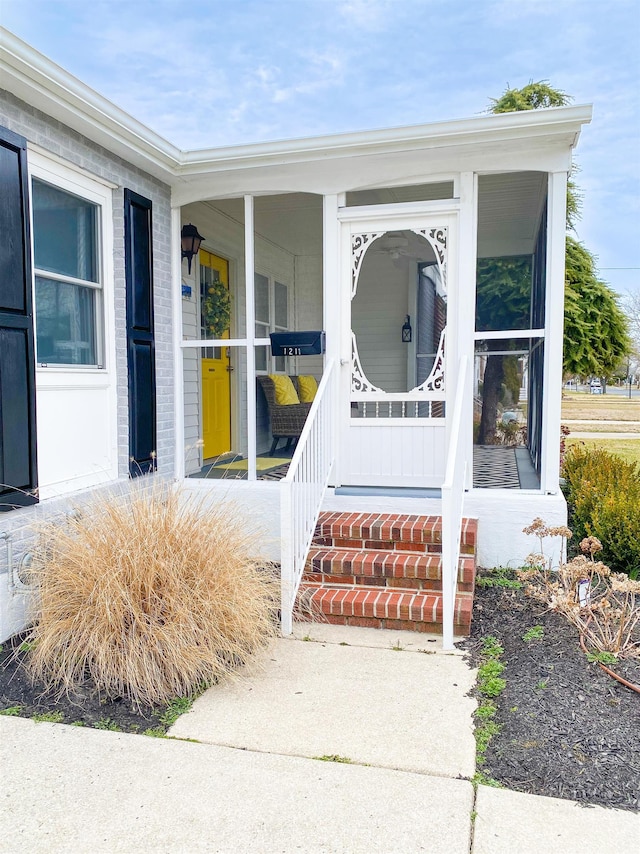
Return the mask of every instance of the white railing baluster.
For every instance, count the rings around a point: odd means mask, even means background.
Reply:
[[[327,363],[314,400],[285,477],[280,481],[281,497],[281,630],[283,635],[291,634],[293,629],[293,611],[297,594],[321,505],[335,456],[332,410],[333,406],[335,374],[335,364],[332,360]]]

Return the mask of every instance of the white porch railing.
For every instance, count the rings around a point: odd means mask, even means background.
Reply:
[[[460,359],[455,400],[451,424],[445,478],[442,487],[442,585],[443,607],[443,649],[454,649],[454,624],[455,602],[459,572],[460,546],[466,474],[468,463],[462,433],[462,421],[463,407],[468,379],[468,358],[465,354]]]
[[[327,364],[286,476],[280,481],[281,495],[281,628],[283,635],[291,634],[293,627],[293,611],[297,593],[335,456],[334,420],[333,416],[335,401],[335,362],[331,359]]]

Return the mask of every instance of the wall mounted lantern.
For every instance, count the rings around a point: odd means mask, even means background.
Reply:
[[[412,328],[410,322],[410,316],[406,315],[405,322],[402,327],[402,343],[412,343]]]
[[[198,232],[197,228],[190,223],[183,226],[181,232],[182,259],[187,258],[188,262],[188,272],[191,273],[191,265],[193,257],[198,253],[201,244],[204,238]]]

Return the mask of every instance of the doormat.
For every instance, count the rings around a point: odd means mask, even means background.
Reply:
[[[264,457],[260,457],[256,459],[256,467],[257,471],[266,471],[270,469],[289,464],[291,459],[286,458]],[[245,458],[229,463],[215,466],[216,469],[248,471],[248,462]]]

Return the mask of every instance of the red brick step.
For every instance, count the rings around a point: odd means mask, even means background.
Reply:
[[[349,625],[354,625],[399,630],[409,630],[423,632],[442,632],[442,595],[435,593],[419,594],[413,591],[393,591],[355,588],[349,589],[342,587],[305,583],[301,589],[304,594],[305,607],[320,611],[328,622]],[[454,619],[454,630],[457,635],[468,632],[471,620],[472,594],[457,595]]]
[[[348,549],[312,546],[307,562],[306,580],[315,582],[360,584],[366,586],[411,587],[421,590],[441,590],[442,578],[442,558],[440,554],[401,553],[396,552]],[[472,556],[460,557],[458,581],[458,590],[472,592],[475,573],[475,563]]]
[[[425,553],[437,553],[441,552],[442,534],[442,521],[440,516],[428,516],[376,513],[346,513],[333,512],[321,514],[316,530],[314,541],[317,545],[332,546],[340,548],[406,551]],[[461,539],[461,554],[474,554],[477,535],[477,519],[464,519]]]

